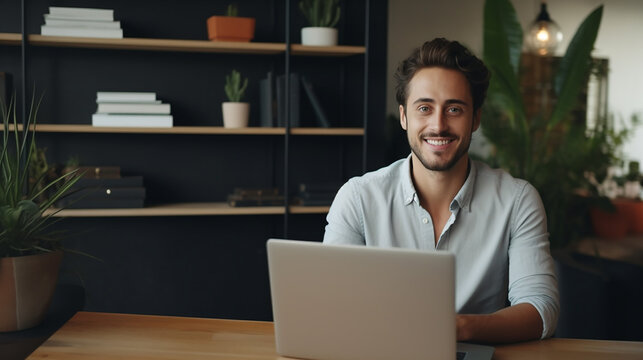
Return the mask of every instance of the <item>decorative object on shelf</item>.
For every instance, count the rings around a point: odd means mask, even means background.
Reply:
[[[302,45],[319,46],[333,46],[337,45],[338,31],[333,27],[339,22],[341,11],[339,4],[339,0],[301,0],[299,3],[299,8],[304,15],[310,26],[301,29]]]
[[[97,112],[92,115],[92,125],[98,127],[160,127],[162,128],[173,127],[173,116],[170,114],[171,108],[170,104],[164,103],[160,100],[156,100],[156,92],[111,92],[99,91],[97,94]]]
[[[544,0],[541,4],[541,8],[539,14],[532,24],[525,38],[528,50],[533,53],[542,56],[553,56],[556,49],[563,39],[563,35],[558,25],[551,19],[547,9],[547,5]]]
[[[279,188],[235,188],[232,193],[227,196],[227,202],[232,207],[268,206],[283,206],[285,198],[280,193]]]
[[[340,182],[312,182],[308,183],[303,183],[299,184],[298,191],[294,201],[295,205],[308,206],[330,206],[335,197],[336,193],[343,184]]]
[[[563,248],[579,238],[586,227],[586,214],[592,197],[576,195],[576,189],[593,187],[583,175],[587,171],[598,172],[613,164],[617,145],[611,140],[620,140],[619,136],[610,128],[608,119],[602,118],[592,130],[569,115],[577,103],[581,89],[587,84],[591,64],[590,57],[601,21],[603,6],[598,7],[587,16],[578,28],[555,73],[553,83],[557,101],[551,112],[544,112],[528,117],[520,87],[519,74],[523,35],[515,10],[509,0],[486,0],[484,10],[484,62],[492,72],[487,98],[482,116],[482,131],[492,148],[487,160],[492,166],[505,168],[514,176],[529,181],[540,193],[547,213],[548,229],[552,248]]]
[[[249,80],[245,78],[242,83],[241,75],[237,70],[233,70],[230,74],[226,76],[226,83],[224,89],[229,101],[222,103],[223,123],[225,128],[240,128],[248,126],[250,108],[250,104],[246,102],[241,102],[245,94]]]
[[[49,227],[55,220],[51,218],[52,214],[44,215],[45,211],[51,208],[56,201],[63,197],[80,177],[74,172],[65,174],[50,181],[44,175],[30,182],[30,171],[36,156],[35,128],[38,105],[32,102],[30,112],[25,125],[34,127],[29,131],[19,131],[14,101],[7,106],[2,102],[2,118],[3,122],[2,149],[0,156],[1,171],[0,176],[0,331],[13,331],[26,329],[38,325],[42,320],[49,306],[57,282],[59,265],[62,257],[62,235],[60,231],[53,230]],[[11,122],[13,130],[8,129]]]
[[[147,191],[143,185],[143,176],[121,176],[120,166],[78,166],[68,170],[76,170],[77,173],[82,176],[70,189],[70,193],[56,203],[57,207],[69,209],[118,209],[143,208]]]
[[[247,17],[239,17],[236,5],[230,4],[227,8],[226,16],[212,16],[207,19],[207,25],[208,39],[214,41],[248,42],[254,38],[255,24],[255,19]]]
[[[44,14],[45,24],[41,26],[41,34],[51,36],[89,37],[98,38],[123,38],[123,31],[120,26],[120,21],[114,21],[114,9],[108,9],[83,8],[67,7],[59,7],[49,6],[49,14]]]

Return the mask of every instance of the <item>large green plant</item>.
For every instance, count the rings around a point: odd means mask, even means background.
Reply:
[[[45,212],[70,189],[80,176],[72,172],[49,181],[43,171],[38,177],[30,181],[30,174],[34,174],[30,169],[37,154],[35,139],[36,117],[39,105],[32,103],[26,124],[27,128],[21,131],[17,120],[15,104],[12,102],[7,106],[0,102],[3,123],[2,142],[0,158],[0,257],[7,257],[29,255],[52,251],[61,248],[62,235],[60,231],[54,230],[51,226],[61,218],[51,218],[55,211]]]
[[[586,171],[601,172],[614,162],[615,151],[623,140],[624,134],[613,131],[608,125],[608,119],[601,119],[593,130],[588,130],[584,125],[574,121],[570,111],[577,105],[579,93],[587,83],[591,65],[591,52],[598,33],[603,9],[602,5],[592,11],[578,28],[556,70],[553,81],[556,102],[551,113],[541,113],[528,118],[519,83],[520,68],[523,34],[514,9],[509,0],[487,0],[484,9],[484,62],[490,68],[492,75],[488,92],[488,99],[483,112],[482,131],[493,147],[489,160],[493,164],[504,168],[517,177],[525,179],[532,183],[540,192],[548,215],[548,225],[552,247],[563,247],[579,235],[588,198],[575,195],[578,190],[590,186],[584,175]]]

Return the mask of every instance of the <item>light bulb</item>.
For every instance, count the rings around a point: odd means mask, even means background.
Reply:
[[[553,55],[557,47],[562,41],[563,36],[557,24],[550,18],[546,8],[546,3],[541,3],[541,10],[537,18],[533,23],[525,39],[529,51],[542,56]]]

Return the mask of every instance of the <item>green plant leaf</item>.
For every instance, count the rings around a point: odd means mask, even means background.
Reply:
[[[557,71],[554,80],[554,89],[557,96],[557,101],[549,122],[548,126],[549,130],[562,121],[567,117],[572,108],[576,105],[579,93],[587,81],[587,77],[591,66],[591,55],[601,22],[603,7],[602,5],[592,11],[579,27],[569,45]]]

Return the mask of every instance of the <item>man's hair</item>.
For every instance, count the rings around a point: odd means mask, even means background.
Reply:
[[[437,38],[426,42],[421,46],[415,49],[408,58],[402,61],[399,65],[395,74],[396,84],[396,98],[399,104],[406,110],[406,103],[408,96],[408,85],[413,77],[419,70],[429,67],[440,67],[448,69],[452,69],[460,71],[466,78],[470,86],[474,111],[480,108],[484,102],[488,88],[490,75],[488,70],[482,61],[475,56],[465,47],[456,41],[450,41],[444,38]]]

